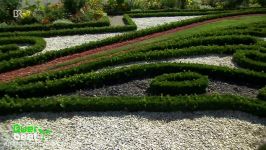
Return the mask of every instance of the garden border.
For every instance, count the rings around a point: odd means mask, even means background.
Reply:
[[[22,59],[13,60],[12,63],[6,62],[1,62],[0,65],[3,68],[0,68],[0,72],[4,72],[10,71],[16,69],[29,66],[34,65],[38,66],[39,69],[50,63],[54,64],[59,62],[68,60],[78,56],[83,55],[91,54],[97,52],[101,49],[103,50],[122,46],[129,43],[133,42],[140,41],[161,35],[165,33],[169,33],[183,29],[186,29],[195,25],[196,24],[200,25],[206,23],[213,22],[223,18],[229,18],[233,16],[235,17],[238,16],[238,17],[246,14],[250,15],[260,13],[266,13],[266,9],[264,10],[248,11],[235,13],[225,14],[214,15],[197,18],[184,21],[181,22],[177,22],[156,27],[138,31],[115,37],[95,42],[91,42],[87,44],[84,44],[80,46],[69,48],[56,52],[48,52],[45,54],[28,58],[27,59],[21,58]],[[41,65],[35,65],[42,63],[46,62],[53,59],[56,59],[49,62]],[[6,78],[7,78],[7,73],[2,74],[0,76]],[[23,75],[25,74],[19,73],[14,73],[17,75]],[[16,71],[24,72],[23,68],[22,70],[18,70]],[[30,72],[29,69],[31,68],[26,68],[29,70],[26,72]],[[120,43],[116,43],[124,41],[126,42]],[[104,46],[100,48],[96,48],[100,46]],[[8,72],[12,74],[15,72]],[[74,54],[78,52],[80,54]],[[130,40],[132,41],[125,41]]]
[[[14,113],[39,112],[58,112],[63,111],[67,112],[78,111],[137,111],[160,112],[187,111],[219,110],[235,110],[244,112],[252,114],[258,116],[262,117],[266,117],[266,102],[237,96],[229,95],[212,95],[210,96],[190,96],[168,97],[101,97],[72,97],[74,96],[68,97],[63,96],[59,97],[41,98],[23,99],[6,97],[0,100],[0,115],[9,115]]]

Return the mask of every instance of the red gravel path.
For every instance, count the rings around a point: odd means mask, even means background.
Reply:
[[[118,43],[116,43],[105,46],[100,47],[93,49],[88,50],[81,53],[74,54],[58,58],[55,59],[45,63],[15,70],[9,72],[1,73],[0,76],[0,81],[5,82],[7,82],[19,77],[23,77],[29,75],[39,73],[45,71],[50,67],[55,65],[58,64],[73,60],[74,59],[86,56],[105,51],[112,50],[112,49],[121,47],[126,45],[135,43],[149,39],[172,33],[184,30],[214,22],[220,21],[224,19],[230,19],[237,18],[245,16],[258,15],[262,15],[260,14],[248,14],[250,15],[245,15],[233,16],[215,19],[208,20],[206,21],[196,23],[192,23],[192,24],[176,28],[161,32],[155,33],[141,37],[126,41]]]

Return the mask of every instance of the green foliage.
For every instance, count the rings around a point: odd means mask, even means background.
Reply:
[[[257,50],[259,51],[238,51],[234,54],[233,59],[238,65],[244,68],[246,68],[252,70],[266,72],[266,53],[263,52],[263,51]]]
[[[59,94],[63,92],[69,92],[83,88],[95,88],[133,80],[137,78],[155,78],[153,83],[157,80],[159,83],[155,90],[167,89],[167,92],[178,89],[183,89],[178,91],[174,91],[173,94],[180,91],[185,91],[188,93],[180,93],[185,94],[204,93],[208,81],[206,76],[213,79],[218,79],[235,82],[240,82],[244,81],[249,84],[254,84],[260,87],[265,87],[266,83],[266,74],[262,72],[257,72],[244,69],[232,69],[224,67],[194,64],[162,63],[143,65],[135,65],[130,67],[118,69],[108,69],[98,72],[93,71],[101,68],[134,61],[162,59],[167,58],[203,54],[231,54],[236,53],[241,50],[247,52],[255,52],[256,54],[247,57],[264,62],[264,55],[266,44],[251,35],[262,36],[266,35],[265,29],[265,24],[261,23],[252,24],[251,27],[246,26],[232,27],[219,31],[211,32],[204,32],[192,35],[188,35],[179,39],[175,38],[170,40],[153,45],[146,45],[142,47],[136,52],[112,58],[104,59],[100,61],[81,65],[71,69],[58,72],[51,72],[13,81],[9,83],[0,83],[0,104],[1,114],[15,113],[37,111],[82,111],[87,110],[91,111],[124,110],[135,111],[139,110],[152,111],[185,111],[219,109],[239,110],[260,116],[265,117],[266,112],[265,95],[265,88],[261,89],[257,99],[251,99],[229,95],[194,96],[166,97],[109,97],[96,98],[76,97],[65,97],[63,96],[44,98],[21,99],[17,97],[24,97],[45,96]],[[9,69],[15,66],[19,66],[37,63],[58,57],[121,41],[185,25],[210,19],[239,14],[261,12],[260,11],[248,11],[225,14],[211,15],[182,22],[178,22],[130,33],[124,35],[63,50],[59,52],[51,52],[38,56],[13,59],[9,62],[3,61],[0,66],[4,66]],[[8,37],[4,40],[0,41],[0,50],[5,53],[10,52],[18,52],[18,47],[14,44],[22,40],[7,42],[15,37]],[[125,23],[135,27],[134,23],[128,15],[124,15]]]
[[[0,3],[0,22],[5,22],[14,20],[13,15],[13,10],[16,10],[20,5],[20,1],[18,0],[1,0]]]
[[[67,19],[61,19],[54,21],[53,24],[73,24],[73,22]]]
[[[265,87],[259,90],[258,98],[262,100],[266,101],[266,85]]]
[[[87,89],[101,87],[105,85],[110,85],[130,81],[137,78],[152,78],[162,74],[171,73],[176,73],[185,71],[189,70],[189,71],[198,73],[203,75],[207,75],[211,78],[229,81],[235,82],[235,83],[243,81],[247,84],[254,84],[261,87],[266,85],[266,74],[247,70],[243,69],[230,69],[226,67],[221,67],[204,65],[196,64],[186,64],[164,63],[160,63],[156,64],[151,64],[138,66],[138,65],[120,69],[108,69],[99,73],[95,72],[78,74],[71,76],[66,76],[60,79],[49,79],[49,74],[46,74],[47,76],[43,82],[42,79],[39,82],[38,78],[33,79],[28,79],[24,81],[15,81],[1,86],[0,91],[0,97],[5,95],[14,96],[24,97],[45,96],[57,94],[64,92],[74,92],[76,89],[89,88]],[[81,69],[86,69],[84,68],[78,68]]]
[[[266,106],[265,102],[258,100],[245,98],[237,96],[227,95],[212,95],[210,96],[194,96],[164,97],[160,96],[156,97],[94,97],[62,96],[46,98],[37,98],[25,99],[5,97],[0,100],[0,114],[5,115],[14,113],[31,112],[38,112],[43,111],[47,112],[70,111],[140,111],[163,112],[186,111],[218,110],[233,110],[246,112],[255,115],[262,117],[266,117]]]
[[[131,9],[131,8],[128,2],[126,2],[123,0],[108,0],[106,4],[104,5],[104,9],[107,13],[112,15],[113,14],[122,14],[123,12],[130,11]]]
[[[4,53],[0,53],[0,59],[1,61],[8,60],[15,58],[21,58],[19,57],[29,56],[36,53],[37,52],[39,52],[45,48],[46,43],[42,38],[24,37],[13,37],[12,39],[10,38],[1,38],[0,40],[0,44],[4,44],[7,46],[2,46],[2,50],[0,49],[2,52],[6,52]],[[28,48],[22,49],[17,49],[17,47],[16,46],[14,50],[13,48],[15,47],[12,45],[8,45],[13,43],[18,44],[31,44],[33,45]]]
[[[63,19],[67,18],[67,13],[65,12],[64,5],[59,3],[55,3],[57,4],[51,4],[46,7],[44,7],[44,12],[43,16],[39,19],[39,22],[43,24],[48,24],[54,21],[59,19]]]
[[[264,144],[262,145],[257,149],[260,150],[266,150],[266,144]]]
[[[144,10],[151,9],[160,9],[162,6],[160,0],[132,0],[131,3],[132,10],[133,9],[140,9]]]
[[[85,4],[86,0],[62,0],[62,1],[64,5],[64,7],[67,12],[67,13],[71,13],[68,15],[73,15],[80,11],[81,8],[85,6]]]
[[[207,76],[203,76],[197,73],[189,72],[183,72],[181,73],[165,74],[157,77],[153,79],[150,85],[150,89],[149,89],[152,94],[159,95],[163,94],[164,95],[176,95],[195,94],[201,94],[206,92],[206,89],[208,85],[208,78]]]
[[[108,26],[110,25],[110,21],[109,21],[108,17],[103,17],[103,18],[97,21],[86,22],[82,23],[68,24],[52,24],[44,25],[40,24],[28,25],[21,25],[5,26],[1,28],[0,27],[0,32],[7,32],[24,31],[36,31],[41,30],[46,31],[60,29],[69,29],[76,28],[93,27],[101,27]]]
[[[202,0],[202,3],[206,5],[209,5],[213,7],[227,9],[233,9],[238,8],[247,1],[245,0]]]
[[[161,0],[162,7],[165,8],[176,8],[177,6],[177,4],[179,0]]]
[[[266,7],[266,1],[264,0],[257,0],[257,1],[262,7]]]

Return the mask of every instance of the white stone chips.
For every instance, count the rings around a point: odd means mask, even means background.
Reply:
[[[233,68],[237,68],[237,66],[233,63],[232,59],[234,58],[232,56],[220,55],[206,55],[202,56],[194,56],[178,58],[175,58],[163,60],[149,61],[150,62],[144,61],[134,62],[120,65],[113,67],[116,68],[129,67],[133,65],[140,65],[158,63],[187,63],[198,64],[211,65],[225,67]]]
[[[46,41],[46,47],[42,52],[52,51],[59,50],[71,47],[76,46],[93,41],[101,40],[105,39],[109,37],[113,37],[122,33],[108,33],[104,34],[89,34],[81,35],[63,36],[51,37],[43,39]]]
[[[89,34],[79,35],[65,36],[61,36],[45,38],[46,44],[47,42],[46,47],[42,52],[43,53],[49,51],[59,50],[71,47],[76,46],[93,41],[102,40],[109,37],[113,37],[117,35],[124,34],[122,33],[106,33],[104,34]],[[194,18],[196,16],[179,16],[177,17],[160,17],[140,18],[133,18],[133,19],[136,23],[138,27],[138,29],[142,29],[147,28],[154,26],[161,25],[165,23],[173,22],[178,21]]]
[[[34,146],[34,143],[27,143],[28,149],[64,149],[68,150],[87,149],[161,149],[235,149],[255,149],[266,137],[266,122],[265,118],[260,118],[244,113],[232,111],[206,111],[204,112],[182,113],[183,112],[163,113],[139,112],[132,113],[124,112],[96,112],[52,113],[34,113],[19,117],[14,115],[9,117],[10,121],[9,124],[18,123],[25,125],[33,124],[53,131],[53,134],[44,142]],[[14,139],[10,138],[3,140],[12,143]]]
[[[168,23],[175,22],[185,20],[197,17],[200,17],[198,16],[176,16],[174,17],[155,17],[139,18],[132,18],[132,19],[136,24],[138,28],[138,30],[144,29],[147,28],[156,26],[166,24],[164,23]]]

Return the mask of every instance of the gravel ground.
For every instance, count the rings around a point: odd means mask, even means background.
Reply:
[[[165,24],[166,23],[174,22],[179,21],[185,20],[197,17],[201,17],[199,16],[177,16],[175,17],[156,17],[140,18],[132,18],[133,20],[136,24],[138,28],[138,30],[144,29],[147,28],[156,26]]]
[[[136,80],[125,83],[94,89],[85,89],[77,91],[74,93],[70,93],[72,94],[76,94],[86,96],[141,96],[148,95],[147,88],[148,90],[149,86],[151,80],[149,79],[144,79],[140,80]],[[178,62],[187,63],[192,63],[212,65],[220,66],[224,66],[232,68],[236,68],[235,64],[232,61],[232,56],[231,56],[208,55],[210,56],[196,56],[183,58],[163,60],[163,61],[140,62],[137,62],[120,65],[115,67],[117,69],[124,67],[128,67],[137,64],[141,65],[142,64],[148,64],[160,62],[170,62],[174,63]],[[249,85],[240,85],[233,83],[226,82],[222,81],[210,80],[210,83],[207,91],[208,91],[209,94],[217,93],[226,94],[231,94],[245,96],[252,98],[256,98],[256,97],[258,93],[258,87],[252,87]],[[101,71],[100,69],[99,72]]]
[[[124,26],[125,25],[123,20],[123,16],[110,16],[109,18],[111,26]]]
[[[79,90],[74,93],[69,94],[71,95],[92,96],[100,96],[98,97],[105,96],[141,96],[150,95],[148,91],[149,85],[151,81],[151,79],[144,79],[140,80],[135,80],[128,82],[120,84],[108,86],[100,88],[92,89],[87,89]],[[212,94],[216,93],[225,94],[230,94],[243,96],[252,98],[256,98],[258,91],[259,88],[251,87],[247,85],[239,85],[232,83],[214,80],[210,80],[209,85],[207,90],[207,94]]]
[[[93,41],[101,40],[106,38],[115,36],[116,35],[123,34],[121,33],[108,33],[106,34],[87,34],[83,35],[65,36],[59,36],[55,37],[45,38],[46,44],[47,42],[46,47],[42,52],[43,53],[49,51],[59,50],[62,49],[79,45]],[[196,16],[184,16],[180,17],[161,17],[141,18],[136,18],[132,19],[137,22],[136,23],[138,27],[138,29],[142,29],[147,28],[153,26],[160,25],[166,23],[184,20],[187,19],[193,18]],[[111,21],[113,25],[117,25],[117,23],[112,22],[114,21]],[[114,17],[115,20],[119,19],[119,15],[118,17]],[[118,23],[118,24],[122,24],[120,23]]]
[[[161,62],[166,63],[185,63],[202,64],[211,65],[227,67],[232,68],[237,68],[236,64],[234,64],[232,60],[233,58],[232,56],[218,55],[206,55],[202,56],[194,56],[177,58],[173,58],[164,60],[148,61],[142,61],[130,63],[119,65],[115,66],[115,68],[128,67],[138,64],[139,65],[145,64],[149,64]]]
[[[21,149],[26,149],[37,150],[43,149],[64,150],[93,149],[97,150],[106,149],[192,149],[256,149],[266,138],[266,119],[235,111],[201,111],[188,113],[179,112],[165,113],[143,112],[127,113],[129,112],[82,112],[60,113],[36,113],[17,115],[6,116],[6,123],[0,123],[0,127],[2,127],[3,133],[1,145],[5,150],[9,150],[12,146]],[[52,130],[52,135],[46,136],[46,140],[38,144],[34,142],[28,142],[24,141],[18,142],[12,137],[11,125],[17,123],[24,125],[33,125]]]
[[[143,96],[148,95],[147,88],[148,90],[151,79],[144,79],[142,80],[135,80],[128,82],[120,84],[108,86],[100,88],[92,89],[87,89],[79,90],[74,93],[72,93],[69,95],[75,94],[73,95],[90,96]]]
[[[41,52],[45,53],[43,52],[58,50],[67,48],[80,45],[86,43],[93,41],[101,40],[109,37],[113,37],[122,33],[107,33],[105,34],[91,34],[79,35],[65,36],[61,36],[45,38],[46,44],[46,48]]]
[[[259,92],[258,93],[259,88],[257,87],[251,87],[247,85],[237,85],[237,84],[214,80],[210,80],[209,85],[207,91],[210,94],[218,93],[221,94],[229,94],[238,95],[251,98],[256,98]]]

